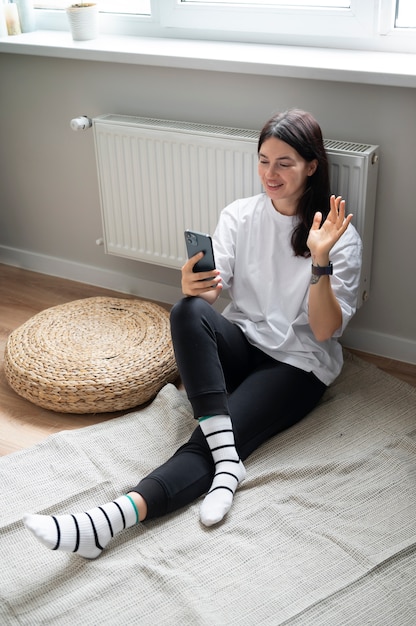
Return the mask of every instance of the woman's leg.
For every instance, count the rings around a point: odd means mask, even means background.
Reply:
[[[251,348],[242,332],[220,314],[202,298],[185,298],[174,307],[171,313],[171,327],[173,344],[180,374],[196,417],[207,442],[214,462],[215,471],[212,483],[200,509],[201,521],[208,526],[219,522],[231,507],[235,490],[245,477],[245,469],[236,449],[234,435],[228,407],[227,393],[241,381],[249,370]]]
[[[255,368],[229,397],[229,401],[237,450],[243,461],[262,444],[275,435],[295,424],[308,414],[317,405],[327,387],[313,375],[286,364],[280,363],[257,351]],[[140,482],[132,491],[139,493],[148,504],[147,519],[154,518],[176,510],[192,502],[205,493],[210,486],[214,472],[213,462],[204,436],[199,427],[194,432],[188,442],[183,446],[165,463]]]
[[[314,409],[322,397],[327,386],[318,379],[314,375],[287,364],[276,361],[266,356],[259,365],[244,381],[229,398],[231,414],[233,415],[237,446],[240,456],[244,460],[261,445],[271,438],[300,421]]]
[[[208,415],[229,414],[228,394],[234,390],[252,369],[252,347],[238,327],[227,320],[202,298],[188,297],[178,302],[171,311],[171,331],[176,360],[182,381],[193,409],[195,418]]]

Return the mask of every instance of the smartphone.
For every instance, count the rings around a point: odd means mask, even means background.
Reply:
[[[185,230],[185,239],[188,257],[190,258],[199,252],[204,252],[203,258],[197,262],[193,269],[194,272],[203,272],[210,271],[215,269],[215,263],[212,243],[212,239],[210,235],[190,230]]]

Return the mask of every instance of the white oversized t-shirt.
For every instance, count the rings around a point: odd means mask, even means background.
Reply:
[[[342,325],[330,340],[320,342],[316,340],[309,325],[308,316],[308,300],[311,272],[311,258],[295,256],[291,244],[291,237],[298,218],[293,216],[284,216],[275,210],[270,199],[264,193],[253,197],[235,201],[222,211],[213,239],[216,266],[220,271],[224,289],[229,289],[232,300],[223,313],[225,317],[239,326],[250,342],[275,359],[313,373],[328,386],[340,373],[343,361],[341,347],[337,339],[342,333],[355,311],[359,284],[362,248],[361,239],[352,224],[331,250],[330,257],[333,266],[332,287],[342,310]]]

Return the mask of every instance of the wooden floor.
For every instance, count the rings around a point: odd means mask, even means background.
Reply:
[[[41,441],[51,434],[61,430],[78,428],[115,418],[122,413],[87,415],[74,415],[58,413],[40,408],[17,395],[8,385],[4,374],[3,363],[4,350],[8,335],[12,331],[41,310],[76,299],[97,296],[130,297],[124,294],[75,282],[52,277],[0,264],[0,456],[8,454],[31,446]],[[358,352],[354,352],[363,358],[372,362],[383,370],[416,386],[416,365],[411,365]]]

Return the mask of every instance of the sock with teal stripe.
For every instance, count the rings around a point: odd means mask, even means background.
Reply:
[[[246,471],[236,449],[231,419],[229,415],[217,415],[215,416],[198,418],[201,429],[204,434],[211,451],[215,466],[215,473],[211,487],[200,508],[200,518],[202,523],[208,527],[222,520],[231,507],[235,491],[240,483],[244,480]]]
[[[76,515],[67,515],[51,516],[32,514],[25,515],[23,520],[26,527],[42,544],[51,549],[75,553],[86,558],[92,559],[99,556],[110,540],[121,531],[139,522],[139,514],[136,506],[130,495],[124,495],[104,505]]]

